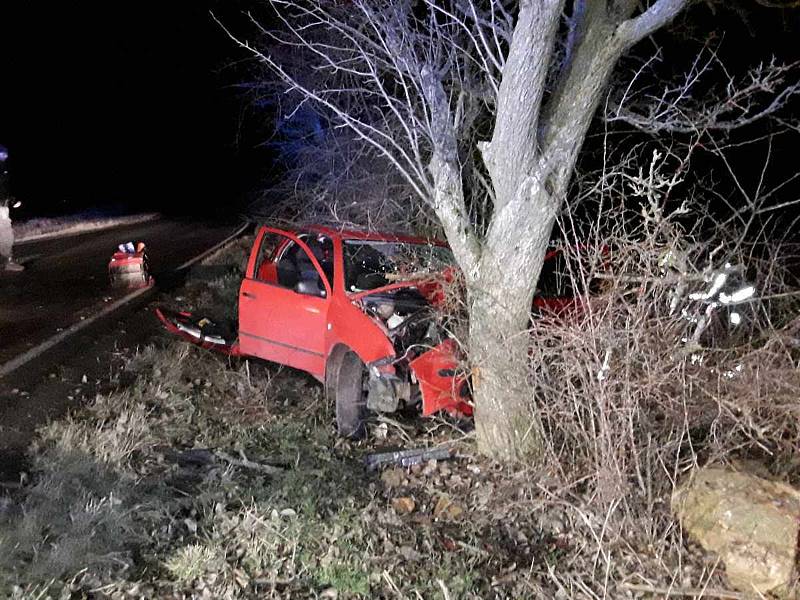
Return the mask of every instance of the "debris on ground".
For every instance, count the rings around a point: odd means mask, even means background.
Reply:
[[[414,449],[400,450],[389,452],[376,453],[367,455],[364,460],[367,471],[373,471],[383,466],[392,464],[404,467],[414,465],[433,460],[447,460],[452,458],[452,451],[447,448],[416,448]]]

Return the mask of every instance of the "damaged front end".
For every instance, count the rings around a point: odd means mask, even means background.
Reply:
[[[367,407],[371,410],[381,412],[394,412],[409,407],[419,408],[425,417],[443,410],[454,416],[468,416],[472,414],[470,385],[457,343],[448,334],[444,316],[436,308],[436,293],[422,293],[417,284],[401,283],[358,294],[356,300],[364,312],[372,318],[394,346],[394,354],[368,364]]]

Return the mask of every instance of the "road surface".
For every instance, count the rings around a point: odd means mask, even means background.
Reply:
[[[108,284],[107,267],[111,255],[119,243],[130,241],[144,241],[148,247],[152,270],[157,281],[167,279],[177,267],[226,238],[235,230],[234,226],[166,220],[160,220],[65,237],[20,243],[14,247],[15,260],[26,265],[26,271],[17,274],[0,273],[0,364],[38,344],[60,331],[100,310],[108,303],[125,294],[126,290],[112,290]]]

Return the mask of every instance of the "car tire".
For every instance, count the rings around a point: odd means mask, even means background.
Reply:
[[[348,350],[338,362],[335,377],[335,405],[337,428],[339,435],[352,439],[362,439],[366,433],[366,395],[364,386],[366,371],[365,365],[355,352]]]

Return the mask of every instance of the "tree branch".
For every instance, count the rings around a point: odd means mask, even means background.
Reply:
[[[650,6],[647,10],[635,18],[629,19],[620,24],[617,30],[617,35],[624,41],[627,46],[631,46],[656,31],[670,22],[689,4],[690,0],[660,0]]]
[[[482,148],[483,157],[493,181],[499,209],[510,200],[519,188],[521,183],[534,169],[536,162],[536,139],[545,82],[551,61],[555,38],[563,6],[565,0],[542,0],[522,2],[508,55],[503,71],[497,101],[496,118],[491,142]]]

